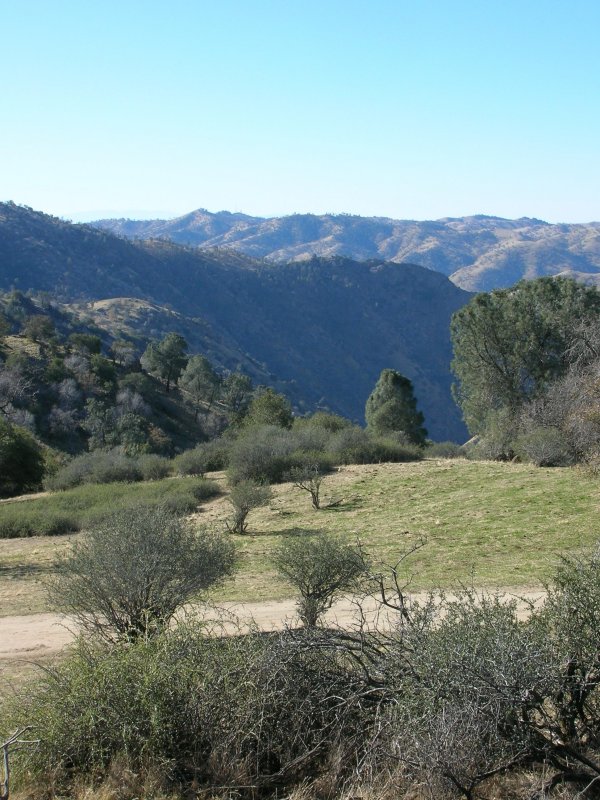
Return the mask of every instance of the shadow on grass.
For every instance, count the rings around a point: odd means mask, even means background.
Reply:
[[[241,535],[241,538],[252,538],[293,537],[318,535],[321,531],[319,529],[294,527],[293,527],[270,531],[257,531],[255,532],[250,530],[245,534]]]
[[[321,512],[326,512],[331,513],[355,510],[363,507],[364,505],[363,499],[359,496],[355,496],[346,499],[332,500],[328,503],[323,504],[319,510]]]

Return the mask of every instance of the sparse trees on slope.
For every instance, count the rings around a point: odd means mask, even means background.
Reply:
[[[411,381],[400,373],[391,369],[384,369],[381,374],[373,391],[367,400],[365,414],[368,427],[378,434],[384,434],[392,432],[401,432],[411,444],[424,445],[426,440],[427,432],[423,425],[425,416],[418,410]]]

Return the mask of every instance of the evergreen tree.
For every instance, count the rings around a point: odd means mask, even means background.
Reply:
[[[141,359],[141,363],[144,369],[162,379],[166,381],[166,392],[170,389],[171,382],[176,383],[187,362],[185,353],[187,349],[187,341],[181,336],[173,332],[168,334],[159,342],[151,342],[146,349]]]
[[[365,415],[368,427],[378,434],[397,432],[403,433],[409,442],[419,445],[424,445],[428,431],[423,427],[424,415],[418,410],[411,381],[397,371],[390,369],[384,369],[366,403]]]
[[[191,397],[194,404],[195,414],[196,420],[200,405],[203,401],[209,411],[217,395],[220,384],[220,379],[209,360],[201,355],[194,355],[189,360],[180,378],[180,385]]]
[[[276,392],[271,388],[264,388],[255,396],[251,403],[245,420],[246,424],[257,425],[272,425],[284,428],[291,428],[293,421],[293,415],[291,405],[285,396]]]

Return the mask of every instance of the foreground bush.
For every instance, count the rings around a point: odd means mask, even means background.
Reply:
[[[233,788],[240,798],[287,796],[293,786],[303,789],[299,797],[334,798],[350,780],[361,797],[370,785],[387,786],[387,791],[366,796],[428,800],[512,797],[549,798],[559,788],[558,797],[599,798],[600,785],[600,549],[590,555],[562,560],[544,607],[521,620],[514,602],[464,589],[453,596],[435,595],[420,603],[409,601],[396,568],[389,576],[373,574],[371,580],[388,616],[386,624],[346,629],[324,628],[217,638],[189,625],[126,645],[97,649],[83,646],[55,670],[44,670],[40,681],[27,688],[3,722],[6,731],[30,723],[41,740],[37,750],[16,752],[15,774],[31,773],[40,791],[32,796],[63,796],[85,776],[105,777],[116,762],[142,774],[152,765],[185,796],[191,791],[217,797]],[[538,769],[537,785],[504,791],[495,782]],[[565,784],[571,784],[575,792],[566,794]]]
[[[57,565],[57,576],[50,586],[50,596],[55,607],[75,619],[81,628],[110,641],[122,639],[134,640],[155,634],[167,625],[179,607],[202,591],[218,583],[234,569],[234,548],[230,540],[194,528],[163,507],[152,508],[140,506],[114,513],[74,545],[71,553]]]
[[[112,763],[120,759],[132,770],[145,770],[148,764],[184,788],[239,786],[242,796],[270,795],[325,772],[338,785],[368,748],[370,728],[377,705],[361,700],[357,678],[335,654],[308,650],[292,637],[277,635],[207,638],[200,629],[184,625],[177,630],[128,647],[95,650],[82,645],[61,667],[45,671],[23,700],[11,723],[25,719],[43,734],[37,750],[17,752],[14,773],[29,771],[47,790],[63,793],[85,775],[106,776]]]

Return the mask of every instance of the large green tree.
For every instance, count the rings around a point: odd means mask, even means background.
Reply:
[[[245,421],[247,425],[272,425],[284,428],[291,428],[293,421],[293,414],[291,406],[286,397],[270,388],[260,389],[251,402]]]
[[[201,404],[205,403],[209,411],[218,393],[220,384],[220,378],[207,358],[201,355],[194,355],[189,360],[181,375],[180,386],[188,392],[193,402],[196,419]]]
[[[169,391],[171,383],[177,381],[187,362],[186,352],[187,348],[187,341],[178,334],[171,332],[158,342],[151,342],[146,349],[141,359],[141,363],[145,370],[166,381],[166,391]]]
[[[392,432],[402,433],[409,442],[419,445],[425,444],[427,432],[423,425],[424,421],[424,416],[417,408],[412,382],[400,373],[391,369],[384,369],[366,403],[365,415],[368,428],[378,434],[384,434]]]
[[[41,449],[31,434],[26,430],[12,424],[0,416],[0,497],[7,497],[38,488],[44,475],[44,461]]]
[[[499,415],[508,420],[516,418],[525,404],[543,395],[550,383],[565,373],[569,363],[577,325],[583,322],[600,321],[600,293],[594,288],[563,278],[542,278],[531,281],[521,281],[513,287],[478,295],[467,305],[454,314],[451,324],[451,333],[454,350],[453,370],[458,380],[454,388],[456,399],[462,409],[465,421],[472,434],[484,433]]]

